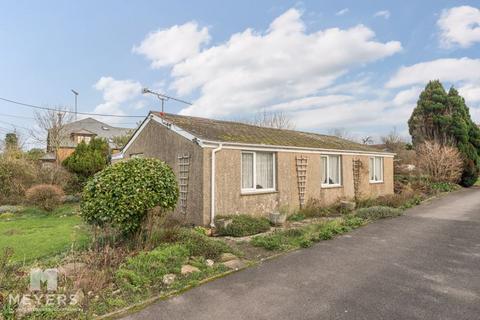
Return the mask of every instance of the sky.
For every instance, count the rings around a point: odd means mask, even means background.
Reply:
[[[328,134],[335,129],[342,129],[354,137],[373,136],[377,140],[394,128],[404,136],[408,136],[407,122],[421,91],[429,80],[440,79],[446,88],[454,85],[465,98],[474,120],[480,123],[480,1],[342,1],[142,1],[0,1],[0,98],[46,107],[73,109],[74,99],[71,88],[78,92],[78,110],[82,112],[136,117],[96,117],[112,125],[132,127],[151,110],[161,110],[159,99],[141,93],[144,87],[193,103],[189,105],[170,100],[165,103],[166,112],[221,119],[246,119],[260,112],[283,112],[294,122],[297,129]],[[33,109],[0,100],[0,136],[15,129],[22,137],[28,147],[36,144],[28,138],[30,130],[36,127]]]

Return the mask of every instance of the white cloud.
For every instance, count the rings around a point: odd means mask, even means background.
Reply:
[[[383,17],[385,19],[389,19],[391,14],[390,15],[390,11],[386,10],[380,10],[382,11],[377,11],[374,15],[374,17]]]
[[[179,62],[198,53],[202,45],[207,43],[210,39],[208,28],[204,27],[200,29],[196,22],[189,22],[182,25],[175,25],[167,29],[162,29],[147,35],[140,45],[132,47],[133,52],[143,55],[150,60],[152,68],[158,68],[174,64]]]
[[[103,96],[104,102],[96,106],[93,113],[119,115],[123,115],[127,114],[121,109],[123,103],[134,100],[140,96],[142,87],[139,82],[130,80],[116,80],[111,77],[101,77],[94,86],[95,89],[103,92]],[[112,123],[118,122],[122,118],[114,117],[99,117],[99,120]],[[132,104],[135,106],[138,104]]]
[[[440,36],[441,44],[446,47],[449,47],[456,44],[462,47],[468,47],[476,42],[480,42],[480,10],[477,8],[469,6],[459,6],[443,11],[441,16],[437,23],[440,29]]]
[[[271,106],[265,110],[272,111],[298,111],[303,109],[318,108],[324,107],[353,100],[354,98],[348,95],[328,95],[324,96],[319,96],[307,97],[280,103]]]
[[[348,29],[332,28],[308,33],[301,18],[301,13],[295,9],[290,9],[273,21],[267,31],[259,32],[249,29],[233,35],[224,43],[207,48],[200,52],[173,66],[172,75],[174,80],[171,86],[178,94],[183,95],[199,92],[200,96],[193,105],[182,110],[182,114],[212,117],[226,117],[239,113],[247,114],[271,106],[315,95],[321,90],[333,85],[338,78],[350,70],[395,54],[401,50],[401,44],[397,41],[382,42],[376,41],[374,32],[361,24]]]
[[[349,8],[345,8],[343,9],[342,9],[337,12],[336,13],[337,16],[341,16],[344,15],[349,12]]]
[[[416,85],[425,86],[431,80],[438,79],[443,83],[447,90],[449,85],[453,85],[458,88],[459,93],[465,98],[467,104],[470,108],[473,120],[479,122],[480,120],[480,59],[473,59],[464,57],[457,59],[440,59],[419,63],[409,66],[402,66],[391,79],[387,82],[386,87],[393,88]],[[397,98],[397,99],[401,99],[401,95]]]
[[[418,99],[420,94],[423,89],[424,88],[417,86],[415,86],[408,89],[398,92],[393,99],[393,103],[397,106],[402,106],[408,104],[415,104]]]
[[[480,59],[474,59],[463,57],[465,58],[454,59],[456,58],[440,59],[418,63],[407,67],[403,66],[396,73],[386,84],[387,87],[392,88],[416,84],[421,84],[425,85],[428,81],[436,79],[447,82],[453,82],[467,81],[471,82],[480,80]]]

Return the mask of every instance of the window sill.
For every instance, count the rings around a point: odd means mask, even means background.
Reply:
[[[336,184],[323,184],[322,183],[321,188],[331,189],[332,188],[342,188],[343,186],[344,185]]]
[[[369,181],[370,184],[382,184],[385,182],[383,181]]]
[[[276,190],[271,189],[267,190],[259,190],[245,191],[241,191],[241,195],[257,195],[266,194],[275,193],[279,192]]]

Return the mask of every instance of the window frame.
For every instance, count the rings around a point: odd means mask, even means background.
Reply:
[[[247,151],[241,151],[240,164],[240,186],[241,194],[250,194],[267,193],[276,192],[276,156],[275,152],[261,151],[251,151],[245,150]],[[274,187],[270,188],[256,189],[257,183],[257,178],[256,169],[257,165],[256,160],[256,155],[258,152],[263,153],[268,153],[272,155],[273,159],[272,158],[273,172],[273,186]],[[243,188],[243,154],[253,154],[253,188]]]
[[[373,170],[373,175],[375,178],[376,174],[376,159],[380,159],[381,161],[381,179],[379,180],[373,180],[371,179],[372,173],[369,169],[369,182],[372,184],[380,183],[384,183],[384,157],[380,156],[371,156],[369,159],[369,165],[370,167],[370,162],[373,158],[373,165],[371,169]]]
[[[332,184],[328,183],[324,183],[322,178],[321,184],[321,188],[331,188],[342,187],[343,185],[343,175],[342,177],[343,171],[342,164],[343,162],[342,155],[338,154],[324,155],[326,154],[322,155],[321,154],[321,159],[326,159],[326,165],[327,163],[326,169],[326,173],[327,181],[329,181],[330,175],[329,177],[330,171],[330,160],[332,156],[337,157],[338,159],[338,169],[339,167],[338,177],[339,183]],[[321,172],[322,174],[323,167],[321,167]],[[321,160],[320,164],[320,166],[322,162]]]

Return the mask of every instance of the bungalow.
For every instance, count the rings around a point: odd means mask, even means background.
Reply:
[[[332,136],[289,130],[268,128],[233,122],[155,112],[151,111],[118,156],[113,158],[153,157],[161,159],[172,167],[177,176],[180,190],[179,202],[175,211],[185,222],[213,226],[216,215],[229,215],[243,213],[254,215],[267,215],[282,208],[291,212],[305,205],[309,199],[314,199],[327,206],[341,199],[350,199],[362,197],[374,197],[393,193],[393,154]]]

